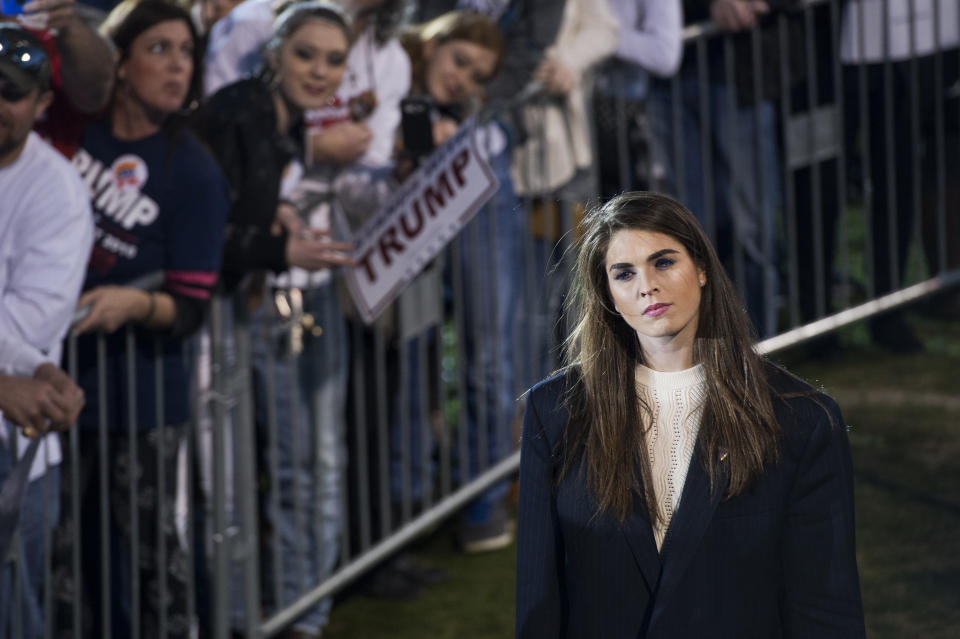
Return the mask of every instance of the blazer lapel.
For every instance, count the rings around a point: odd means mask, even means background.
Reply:
[[[656,592],[661,572],[661,562],[654,537],[651,524],[641,503],[638,499],[635,504],[634,511],[626,520],[622,528],[625,538],[651,594]]]
[[[660,557],[663,567],[654,610],[651,617],[649,628],[653,628],[662,614],[665,602],[669,600],[694,555],[711,521],[718,504],[726,489],[728,477],[727,472],[727,463],[722,457],[721,468],[721,476],[719,484],[711,495],[709,477],[705,471],[699,445],[690,463],[678,509],[675,513],[668,528],[661,550]]]

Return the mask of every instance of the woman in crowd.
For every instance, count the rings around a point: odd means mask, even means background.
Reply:
[[[61,629],[72,625],[74,600],[83,606],[83,625],[74,636],[103,636],[108,623],[117,636],[131,636],[133,620],[139,615],[141,636],[152,637],[162,630],[173,636],[188,636],[187,557],[173,517],[178,453],[189,417],[187,364],[183,356],[183,339],[199,325],[217,277],[229,200],[228,185],[212,157],[184,126],[183,109],[197,93],[196,35],[187,12],[163,0],[127,0],[116,7],[102,27],[118,52],[115,89],[105,117],[88,125],[73,162],[89,187],[97,229],[83,294],[77,305],[84,317],[77,323],[79,379],[89,401],[80,418],[80,456],[67,461],[79,464],[80,485],[74,485],[70,469],[64,469],[63,540],[83,546],[83,583],[75,583],[69,544],[59,547],[56,585]],[[126,284],[162,272],[163,285],[156,291]],[[81,499],[82,527],[71,519],[74,499]],[[99,514],[101,490],[109,494],[110,514]],[[100,557],[101,539],[110,544],[110,558]],[[100,339],[106,342],[105,357],[98,358]],[[101,560],[108,560],[110,574],[101,574]],[[109,605],[110,619],[102,617],[103,605]],[[108,487],[98,487],[98,476],[108,480]],[[159,353],[161,378],[154,365]],[[108,522],[105,531],[100,529],[101,516]],[[133,564],[140,569],[131,577]]]
[[[586,218],[577,253],[571,309],[578,321],[568,343],[568,364],[559,374],[535,387],[529,394],[523,430],[520,481],[517,610],[517,637],[864,637],[864,627],[855,554],[852,473],[847,431],[834,401],[754,353],[747,316],[705,233],[689,211],[664,195],[634,191],[615,198]]]
[[[201,134],[219,161],[234,191],[224,251],[223,269],[228,288],[233,288],[246,273],[259,269],[282,273],[292,266],[313,270],[347,262],[340,252],[347,247],[328,241],[325,233],[307,231],[290,202],[281,200],[281,191],[289,192],[302,171],[304,110],[323,107],[332,98],[342,78],[350,43],[346,17],[334,4],[313,1],[295,5],[278,17],[272,38],[267,42],[264,66],[256,76],[228,85],[214,95],[204,109],[199,126]]]
[[[431,454],[439,391],[433,381],[439,378],[434,363],[439,345],[437,328],[444,320],[441,288],[442,258],[428,265],[399,297],[391,312],[384,315],[378,325],[396,338],[386,355],[387,377],[387,388],[368,384],[357,390],[371,401],[378,397],[390,398],[390,469],[381,469],[375,454],[367,462],[374,471],[389,473],[390,500],[393,506],[392,522],[395,528],[429,502],[433,479]],[[406,28],[399,39],[412,64],[407,81],[411,91],[407,99],[418,103],[420,118],[414,127],[409,119],[395,141],[398,152],[396,176],[404,179],[425,156],[455,133],[461,121],[479,107],[485,85],[494,77],[499,66],[504,43],[495,22],[481,15],[460,11],[447,13],[429,22]],[[422,567],[409,555],[401,555],[373,575],[366,592],[386,598],[409,597],[421,586],[439,580],[439,572]],[[363,351],[365,366],[376,367],[377,350],[374,330],[353,332],[364,337],[355,348]],[[362,425],[371,441],[381,436],[374,417]],[[371,515],[375,523],[380,513],[374,509]]]
[[[253,367],[259,382],[255,401],[259,424],[276,424],[263,433],[272,483],[267,507],[268,519],[277,543],[264,558],[264,573],[270,585],[265,590],[270,610],[291,603],[330,573],[340,553],[344,404],[347,359],[343,316],[329,268],[351,263],[348,243],[330,241],[329,215],[297,210],[291,201],[280,199],[295,187],[297,173],[302,174],[304,111],[323,107],[334,97],[345,71],[351,32],[347,18],[335,4],[311,1],[294,4],[279,15],[265,50],[263,69],[255,76],[224,87],[212,97],[199,124],[203,135],[220,162],[235,192],[227,229],[223,269],[226,285],[233,289],[246,274],[254,274],[244,292],[252,303]],[[330,602],[326,600],[300,617],[293,628],[304,636],[318,635],[327,618]],[[276,276],[295,268],[305,274],[303,287],[282,286]],[[264,287],[264,271],[271,272]]]
[[[509,161],[505,133],[496,122],[478,128],[477,138],[500,183],[496,194],[463,231],[460,249],[461,268],[447,268],[447,276],[462,272],[461,281],[452,281],[450,286],[463,292],[463,330],[467,377],[466,413],[468,458],[460,460],[460,481],[466,481],[482,471],[481,459],[494,463],[509,451],[508,427],[514,413],[512,355],[512,329],[519,277],[523,228],[509,174]],[[403,139],[401,163],[419,148],[422,153],[444,143],[455,133],[462,120],[476,111],[482,102],[486,85],[498,74],[505,46],[498,25],[481,14],[452,11],[407,31],[400,39],[412,62],[411,95],[429,105],[431,140]],[[462,516],[459,534],[461,545],[469,550],[499,547],[512,539],[501,502],[506,490],[506,483],[496,485],[467,507]],[[415,324],[436,326],[443,322],[439,268],[423,273],[419,282],[420,292],[412,291],[399,300],[401,318],[419,317]],[[430,474],[419,473],[424,449],[416,435],[430,437],[430,415],[414,385],[411,395],[409,420],[414,458],[412,496],[415,501],[423,497],[419,479]],[[409,357],[410,378],[416,380],[421,367],[418,341],[431,337],[422,335],[403,344]],[[392,479],[395,500],[401,476],[395,443]],[[427,306],[408,300],[436,300]],[[479,450],[485,440],[487,451]],[[486,439],[479,433],[485,428]]]
[[[427,98],[438,107],[433,119],[434,144],[439,145],[446,141],[456,130],[461,120],[479,106],[485,85],[493,79],[499,67],[504,44],[499,29],[493,21],[483,15],[455,10],[422,25],[408,29],[401,37],[401,43],[411,60],[411,95]]]

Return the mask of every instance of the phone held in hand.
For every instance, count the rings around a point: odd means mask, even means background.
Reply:
[[[21,14],[23,11],[23,6],[30,0],[2,0],[2,14],[5,16],[12,16]]]
[[[431,112],[432,106],[428,99],[420,97],[406,97],[401,102],[401,130],[403,138],[403,146],[406,153],[416,158],[422,158],[432,153],[435,148],[433,133],[432,116]]]

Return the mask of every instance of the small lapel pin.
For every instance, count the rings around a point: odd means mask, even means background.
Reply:
[[[726,452],[727,451],[721,450],[721,455],[719,461],[721,462],[725,460],[728,456],[728,453]]]

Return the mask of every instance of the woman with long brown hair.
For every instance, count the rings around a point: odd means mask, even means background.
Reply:
[[[851,463],[846,431],[835,401],[755,354],[747,316],[703,229],[688,210],[667,196],[636,191],[618,196],[586,217],[578,245],[570,310],[578,320],[567,344],[567,367],[529,392],[524,420],[520,480],[517,612],[517,637],[863,637],[864,627],[855,554]]]
[[[89,188],[96,233],[78,309],[85,315],[76,325],[78,382],[88,399],[78,421],[78,455],[68,457],[62,468],[62,519],[54,544],[53,577],[57,625],[52,636],[98,637],[112,636],[189,637],[192,621],[188,573],[190,549],[181,535],[175,506],[178,495],[177,478],[184,467],[178,455],[190,434],[189,363],[184,354],[185,343],[202,322],[218,279],[229,200],[229,185],[212,156],[186,126],[186,115],[199,91],[198,38],[188,12],[167,0],[124,0],[112,10],[100,28],[117,50],[116,80],[111,101],[103,116],[87,125],[72,162]],[[165,278],[162,289],[148,293],[128,284],[161,270]],[[81,549],[80,572],[74,571],[73,547]]]
[[[402,33],[400,40],[411,61],[411,95],[429,96],[438,106],[465,112],[478,105],[485,85],[491,81],[499,69],[504,49],[503,38],[495,22],[483,15],[464,11],[451,11],[423,24],[410,27]],[[445,140],[437,140],[438,145]]]
[[[498,121],[477,128],[477,142],[487,155],[500,188],[464,229],[459,251],[454,251],[443,275],[440,268],[423,271],[415,284],[421,291],[419,299],[440,299],[441,278],[448,278],[453,288],[463,291],[463,322],[458,326],[467,374],[464,419],[467,444],[465,456],[457,461],[460,482],[479,475],[486,463],[492,463],[509,455],[509,425],[516,411],[512,353],[514,348],[513,325],[521,296],[523,219],[514,212],[520,207],[509,176],[510,161],[506,135]],[[411,60],[411,100],[422,100],[430,112],[430,131],[418,141],[405,126],[399,168],[406,160],[444,144],[482,103],[487,85],[495,78],[503,62],[505,45],[497,23],[487,16],[467,11],[451,11],[405,31],[400,39]],[[513,539],[503,500],[508,488],[504,481],[483,492],[461,512],[457,537],[465,552],[481,552],[507,546]],[[412,371],[418,369],[417,340],[434,341],[432,336],[443,322],[439,304],[428,319],[433,328],[402,344]],[[432,435],[416,394],[411,391],[409,422],[423,424],[419,431],[428,438]],[[414,466],[433,463],[426,456],[414,455]],[[411,441],[414,450],[424,450],[419,439]]]

